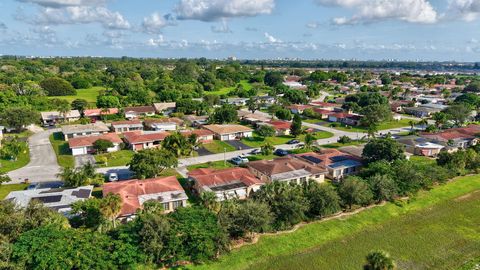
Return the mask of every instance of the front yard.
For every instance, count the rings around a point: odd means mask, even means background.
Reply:
[[[61,167],[74,167],[74,157],[72,156],[67,142],[63,140],[63,136],[61,132],[56,132],[58,133],[51,134],[49,138],[53,148],[56,154],[58,163]]]
[[[325,120],[311,119],[307,119],[302,121],[313,124],[316,124],[321,123],[327,127],[330,127],[339,130],[349,132],[367,132],[367,128],[359,126],[352,126],[342,125],[339,123],[335,123],[329,122]],[[397,121],[395,120],[383,122],[379,124],[378,129],[379,131],[398,128],[406,127],[410,126],[410,123],[411,119],[402,119]],[[339,126],[334,126],[337,125]]]
[[[254,131],[253,136],[253,137],[248,138],[244,138],[240,141],[244,144],[254,148],[258,148],[265,144],[267,142],[268,142],[273,145],[280,145],[285,144],[289,141],[296,138],[294,136],[283,136],[269,137],[265,138],[259,135],[255,132]],[[319,131],[310,134],[314,135],[315,139],[324,139],[329,138],[334,136],[335,135],[331,133],[326,131]],[[302,134],[295,139],[298,139],[300,141],[304,141],[306,135]]]
[[[11,171],[18,169],[25,166],[29,163],[30,159],[28,144],[26,142],[22,142],[22,143],[26,150],[18,155],[17,160],[13,161],[14,160],[0,159],[0,174],[4,174]]]
[[[3,200],[10,192],[14,191],[18,191],[23,190],[27,188],[29,184],[3,184],[5,185],[0,185],[0,200]]]
[[[202,144],[203,148],[212,153],[219,153],[235,151],[237,149],[231,145],[225,142],[217,140],[215,140],[213,141],[208,143]]]
[[[97,163],[99,167],[109,167],[124,166],[128,164],[131,160],[135,152],[130,150],[121,150],[119,151],[110,153],[100,154],[94,156]],[[106,158],[107,163],[104,163],[104,158]]]

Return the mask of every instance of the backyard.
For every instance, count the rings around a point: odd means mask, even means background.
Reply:
[[[53,96],[50,98],[57,98],[66,100],[69,102],[71,102],[76,99],[85,99],[87,102],[95,107],[96,99],[100,92],[101,91],[105,89],[104,87],[100,87],[96,86],[97,87],[93,87],[86,89],[78,89],[77,91],[77,95],[73,96]]]
[[[67,142],[63,140],[63,134],[60,132],[56,132],[58,133],[53,133],[49,138],[53,148],[57,157],[58,164],[62,167],[73,167],[74,165],[74,160],[73,156],[72,156]]]
[[[361,269],[367,253],[375,249],[381,249],[390,253],[397,263],[400,269],[457,269],[466,262],[480,256],[480,206],[480,175],[459,178],[447,184],[420,193],[408,202],[392,203],[371,208],[352,215],[313,223],[302,227],[292,233],[261,237],[258,243],[234,250],[229,254],[221,257],[217,262],[196,266],[190,266],[190,269]]]

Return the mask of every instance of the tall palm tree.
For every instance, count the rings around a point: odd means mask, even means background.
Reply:
[[[66,122],[67,114],[71,111],[71,107],[69,103],[67,102],[61,102],[63,103],[59,104],[58,111],[63,118],[63,121]]]
[[[368,270],[392,270],[396,268],[395,264],[393,260],[387,252],[383,251],[371,251],[366,257],[367,263],[364,267]]]
[[[122,205],[122,201],[121,197],[117,194],[115,194],[109,193],[108,195],[103,198],[100,206],[100,210],[103,216],[110,220],[112,223],[114,229],[116,226],[116,219],[120,213]]]
[[[200,196],[200,200],[203,206],[209,210],[216,213],[220,210],[220,204],[217,200],[216,194],[213,192],[202,192]]]

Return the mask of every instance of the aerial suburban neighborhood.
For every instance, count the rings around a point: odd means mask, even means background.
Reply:
[[[295,4],[274,0],[259,1],[181,0],[157,4],[133,1],[8,0],[0,5],[0,76],[0,269],[365,269],[370,270],[423,269],[480,270],[480,59],[477,39],[480,1],[430,0],[301,1]],[[154,13],[137,21],[146,10]]]

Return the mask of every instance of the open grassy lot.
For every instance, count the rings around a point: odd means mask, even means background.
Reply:
[[[398,121],[395,120],[383,122],[378,126],[378,130],[380,131],[384,130],[397,128],[406,127],[410,126],[409,121],[411,121],[411,119],[402,119]],[[343,126],[330,127],[342,131],[353,132],[367,132],[367,129],[363,127],[355,126],[357,127],[341,125]],[[311,119],[305,119],[307,120],[302,120],[305,122],[315,124],[322,122],[328,123],[327,124],[327,128],[328,126],[329,128],[332,123],[325,120]]]
[[[366,254],[373,249],[382,249],[388,251],[399,265],[399,269],[457,269],[468,260],[480,257],[480,184],[480,175],[459,178],[450,183],[419,194],[408,203],[397,205],[392,203],[372,208],[350,216],[309,224],[292,233],[262,237],[257,244],[245,246],[222,257],[216,262],[198,266],[191,266],[192,269],[362,269]]]
[[[74,167],[74,159],[70,152],[69,145],[68,147],[68,142],[64,141],[62,133],[58,132],[53,134],[49,136],[49,138],[53,148],[56,154],[58,163],[61,167]]]
[[[334,143],[323,145],[321,145],[321,147],[326,148],[334,148],[334,149],[346,146],[354,146],[364,144],[367,142],[363,141],[354,141],[356,140],[352,141],[351,142],[342,144],[343,143]]]
[[[77,95],[73,96],[54,96],[50,98],[55,98],[64,99],[68,101],[69,102],[71,102],[76,99],[84,99],[88,101],[90,105],[95,105],[97,96],[98,96],[100,91],[105,89],[104,87],[100,87],[96,86],[98,87],[93,87],[86,89],[78,89],[77,91]]]
[[[223,153],[224,151],[229,152],[237,150],[231,145],[225,142],[217,140],[215,140],[209,143],[203,144],[203,147],[208,151],[212,153]]]
[[[269,137],[265,138],[261,136],[260,136],[255,132],[254,132],[252,137],[247,138],[243,138],[241,141],[246,145],[256,148],[260,147],[266,143],[267,142],[268,142],[273,145],[278,145],[285,144],[289,141],[295,138],[294,136],[283,136]],[[318,131],[320,132],[315,132],[311,134],[315,136],[316,140],[321,139],[329,138],[335,136],[332,133],[324,131]],[[304,141],[305,135],[303,134],[297,137],[297,139],[301,141]]]
[[[29,163],[30,159],[29,150],[28,146],[26,142],[22,142],[23,143],[26,149],[24,152],[20,153],[15,161],[11,160],[0,159],[0,174],[4,174],[11,171],[18,169],[25,166]]]
[[[236,88],[236,85],[232,87],[225,87],[217,91],[205,92],[205,94],[223,95],[227,95],[228,93]],[[238,84],[241,84],[245,90],[249,90],[253,87],[252,86],[247,80],[243,80]]]
[[[0,200],[3,200],[10,192],[14,191],[25,190],[23,189],[27,188],[28,184],[3,184],[5,185],[0,185]]]
[[[192,165],[187,167],[188,172],[189,171],[201,168],[224,169],[227,168],[235,167],[234,166],[232,163],[228,162],[228,159],[225,163],[222,159],[221,161],[216,161],[199,164]]]
[[[124,166],[130,162],[134,154],[134,152],[130,150],[122,150],[116,152],[101,154],[95,155],[95,159],[99,167],[107,167]],[[103,161],[103,157],[107,157],[107,164],[102,163]]]
[[[427,165],[434,165],[436,164],[436,160],[432,158],[421,156],[412,156],[411,155],[410,160],[418,164]]]

